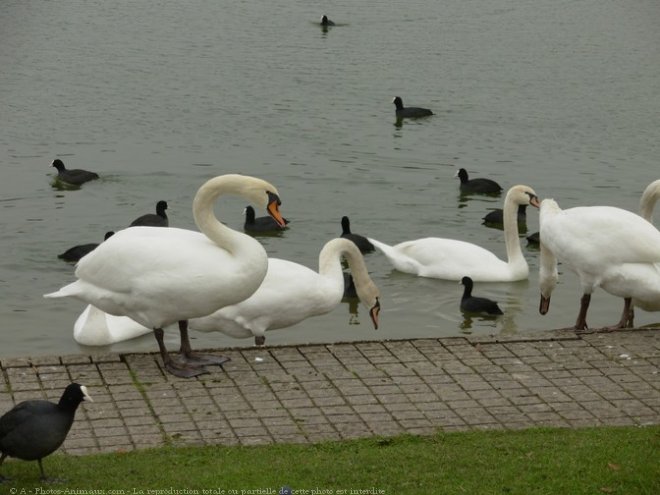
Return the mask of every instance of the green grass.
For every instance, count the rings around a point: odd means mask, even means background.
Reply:
[[[159,493],[171,495],[182,494],[276,494],[284,484],[294,489],[293,493],[322,494],[354,493],[409,494],[525,494],[660,494],[660,427],[622,428],[566,429],[539,429],[512,431],[441,433],[431,437],[402,436],[310,445],[277,445],[253,447],[171,447],[133,452],[79,457],[54,454],[43,462],[48,475],[68,478],[68,482],[45,485],[38,480],[38,464],[19,461],[5,462],[2,473],[13,480],[0,485],[0,494],[31,495],[66,493],[83,495],[102,488],[107,495],[110,489],[132,495],[155,495]]]

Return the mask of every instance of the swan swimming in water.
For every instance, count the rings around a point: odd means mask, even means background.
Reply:
[[[252,296],[232,306],[225,306],[211,315],[190,320],[190,328],[200,331],[218,331],[236,338],[254,337],[256,345],[264,345],[266,331],[289,327],[311,317],[328,313],[340,303],[344,295],[344,277],[341,262],[342,255],[347,259],[358,297],[368,307],[372,322],[377,330],[380,309],[379,290],[370,278],[362,255],[353,242],[346,239],[337,238],[326,242],[319,255],[319,267],[317,272],[303,265],[282,259],[269,258],[268,271],[261,286]]]
[[[629,211],[608,206],[579,207],[562,210],[554,200],[547,199],[542,202],[540,216],[541,250],[539,277],[541,296],[539,310],[542,315],[549,311],[550,298],[558,279],[557,260],[564,262],[578,275],[582,288],[580,309],[574,328],[579,331],[588,329],[586,318],[592,292],[599,286],[610,294],[624,298],[624,308],[620,321],[610,329],[631,327],[633,323],[633,306],[638,306],[647,311],[660,311],[660,233],[649,221]],[[660,181],[655,181],[645,191],[642,197],[640,210],[650,219],[653,207],[660,193]]]
[[[308,318],[328,313],[338,305],[344,296],[345,282],[341,262],[342,255],[348,260],[357,294],[360,299],[370,310],[370,318],[377,329],[380,306],[378,289],[369,276],[362,256],[353,242],[343,239],[334,239],[325,244],[319,255],[319,272],[290,261],[269,257],[268,271],[259,289],[248,298],[234,305],[227,306],[208,316],[189,320],[190,329],[208,332],[218,331],[235,338],[254,337],[256,345],[264,345],[266,331],[290,327]],[[124,316],[110,315],[90,305],[80,316],[74,328],[74,337],[77,342],[86,345],[106,345],[137,337],[149,333],[150,329]]]
[[[280,200],[276,188],[267,182],[253,177],[232,174],[214,177],[200,187],[193,201],[193,215],[200,232],[176,228],[144,227],[133,227],[120,231],[103,243],[79,262],[75,273],[78,280],[45,297],[72,297],[80,299],[112,315],[127,316],[143,326],[153,329],[165,368],[175,376],[190,377],[205,373],[204,364],[225,362],[227,358],[215,356],[199,356],[192,352],[188,335],[188,319],[210,314],[222,307],[240,302],[256,291],[266,274],[268,262],[266,253],[261,244],[250,236],[233,230],[219,222],[214,213],[214,202],[223,194],[240,195],[257,206],[264,207],[283,226],[284,222],[279,211]],[[181,341],[181,361],[174,360],[168,353],[164,343],[164,326],[179,322]]]
[[[459,240],[440,238],[426,238],[402,242],[394,246],[390,246],[374,239],[368,239],[383,252],[395,269],[418,276],[460,281],[466,275],[476,282],[503,282],[523,280],[527,278],[529,273],[528,265],[522,253],[518,236],[517,210],[519,205],[530,205],[538,207],[539,203],[538,197],[530,186],[518,185],[509,189],[504,201],[504,232],[507,255],[507,261],[503,261],[491,252],[477,245]]]

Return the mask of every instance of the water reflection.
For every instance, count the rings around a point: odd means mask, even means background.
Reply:
[[[474,321],[475,319],[480,323],[488,322],[492,322],[492,324],[488,325],[495,329],[497,326],[497,321],[500,316],[490,315],[480,315],[461,311],[463,316],[463,320],[460,324],[461,333],[466,334],[471,334]]]

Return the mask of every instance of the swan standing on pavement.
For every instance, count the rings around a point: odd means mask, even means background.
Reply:
[[[258,290],[251,296],[235,305],[223,307],[211,315],[190,320],[190,328],[200,331],[218,331],[236,338],[254,337],[256,345],[264,345],[266,331],[289,327],[310,317],[328,313],[341,302],[344,292],[344,280],[341,262],[342,255],[347,259],[352,275],[358,297],[369,309],[369,313],[375,328],[378,329],[378,319],[380,308],[378,289],[369,276],[362,254],[351,240],[337,238],[326,243],[320,253],[318,273],[308,267],[286,260],[269,258],[267,275]]]
[[[362,257],[346,240],[336,239],[326,244],[319,256],[319,274],[300,264],[270,257],[267,274],[259,289],[249,298],[235,305],[225,307],[210,316],[189,320],[190,329],[206,331],[218,331],[236,338],[255,337],[255,342],[259,345],[265,342],[265,331],[288,327],[310,317],[327,313],[340,303],[345,294],[346,276],[351,277],[351,287],[359,286],[358,297],[371,309],[370,316],[375,326],[378,321],[378,290],[369,277]],[[128,340],[150,333],[150,329],[125,316],[113,316],[89,304],[74,324],[74,338],[80,345],[103,346]],[[353,276],[343,272],[339,263],[341,255],[348,259]],[[341,291],[339,291],[337,281],[341,277]],[[360,282],[353,282],[357,276]]]
[[[588,328],[586,318],[592,292],[599,286],[611,294],[625,298],[624,310],[620,322],[612,328],[620,328],[632,325],[632,303],[648,311],[660,310],[660,232],[645,219],[629,211],[608,206],[579,207],[562,210],[554,200],[546,199],[540,205],[540,227],[541,249],[539,279],[541,298],[539,310],[542,315],[549,311],[550,298],[558,279],[557,260],[561,260],[578,275],[582,289],[580,309],[574,328],[580,331]]]
[[[377,248],[381,250],[397,270],[419,276],[459,281],[466,275],[476,282],[505,282],[527,279],[529,272],[528,265],[522,253],[518,236],[517,210],[519,205],[530,205],[538,207],[539,201],[534,189],[524,185],[517,185],[509,189],[504,201],[504,232],[507,257],[507,261],[503,261],[491,252],[477,245],[458,240],[441,238],[426,238],[403,242],[394,246],[390,246],[374,239],[369,239]]]
[[[252,177],[232,174],[212,178],[199,188],[193,202],[193,215],[200,232],[176,228],[134,227],[120,231],[103,243],[79,262],[76,271],[78,280],[44,297],[76,297],[112,315],[126,316],[153,330],[165,368],[175,376],[190,377],[205,373],[204,364],[214,363],[221,364],[228,358],[213,356],[198,356],[192,352],[188,335],[188,319],[210,314],[222,307],[242,301],[256,291],[265,276],[268,264],[267,255],[261,244],[250,236],[233,230],[219,222],[214,213],[214,202],[223,194],[239,195],[260,207],[264,207],[280,224],[285,225],[279,210],[280,199],[274,186],[265,181]],[[175,322],[179,323],[181,342],[181,362],[174,360],[168,353],[163,340],[164,332],[163,328]]]

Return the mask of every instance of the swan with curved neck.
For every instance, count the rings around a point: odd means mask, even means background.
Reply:
[[[394,246],[390,246],[374,239],[368,239],[384,253],[395,269],[418,276],[460,281],[466,275],[476,282],[491,282],[514,281],[526,279],[529,273],[528,265],[522,253],[518,236],[517,210],[519,205],[530,205],[538,207],[539,201],[534,189],[524,185],[518,185],[510,188],[504,200],[503,215],[503,222],[507,261],[503,261],[491,252],[477,245],[462,241],[442,238],[426,238],[402,242]]]
[[[310,317],[328,313],[340,303],[344,292],[344,276],[340,261],[342,256],[348,260],[358,296],[369,309],[372,322],[377,327],[380,308],[378,289],[370,278],[363,257],[351,241],[340,239],[328,241],[319,255],[319,273],[302,265],[278,258],[269,258],[268,271],[259,289],[247,299],[237,304],[225,307],[208,316],[189,320],[190,328],[208,332],[217,331],[235,338],[254,337],[257,345],[265,343],[265,331],[289,327]],[[107,345],[135,338],[150,332],[151,330],[125,316],[113,316],[89,305],[79,317],[74,326],[74,338],[79,344],[95,346]]]
[[[75,273],[78,280],[45,297],[73,297],[84,301],[111,315],[129,317],[140,324],[153,330],[166,369],[177,376],[188,377],[205,373],[204,363],[223,363],[227,358],[202,357],[193,353],[189,342],[187,321],[192,318],[208,315],[222,307],[236,303],[250,296],[259,287],[267,271],[267,255],[261,244],[250,236],[233,230],[221,223],[215,216],[214,205],[219,196],[226,194],[242,196],[259,207],[265,207],[277,222],[284,225],[279,209],[280,200],[276,188],[265,181],[253,177],[231,174],[212,178],[200,187],[193,201],[193,215],[200,232],[176,228],[132,227],[117,233],[80,261]],[[164,326],[179,322],[181,341],[181,362],[171,359],[163,342]]]
[[[539,276],[541,298],[539,310],[542,315],[549,311],[550,298],[558,279],[557,258],[567,264],[579,277],[583,292],[578,316],[574,328],[578,330],[588,329],[586,318],[592,292],[599,286],[610,294],[624,298],[624,308],[620,321],[609,329],[629,327],[633,325],[633,305],[648,311],[660,311],[660,232],[646,219],[625,210],[608,206],[580,207],[562,210],[554,200],[543,200],[541,207],[540,219],[541,231],[541,250]],[[660,192],[660,181],[656,181],[647,188],[642,196],[640,212],[649,219]]]
[[[269,258],[268,271],[261,286],[253,295],[235,305],[223,307],[211,315],[190,320],[190,328],[201,331],[217,331],[236,338],[254,337],[256,345],[262,345],[265,341],[265,331],[287,328],[308,318],[328,313],[341,302],[344,291],[344,280],[341,262],[342,257],[346,258],[352,275],[358,297],[369,309],[369,313],[374,327],[378,329],[378,319],[380,308],[378,289],[369,276],[362,254],[351,240],[337,238],[326,243],[320,252],[318,273],[300,264],[276,258]]]

